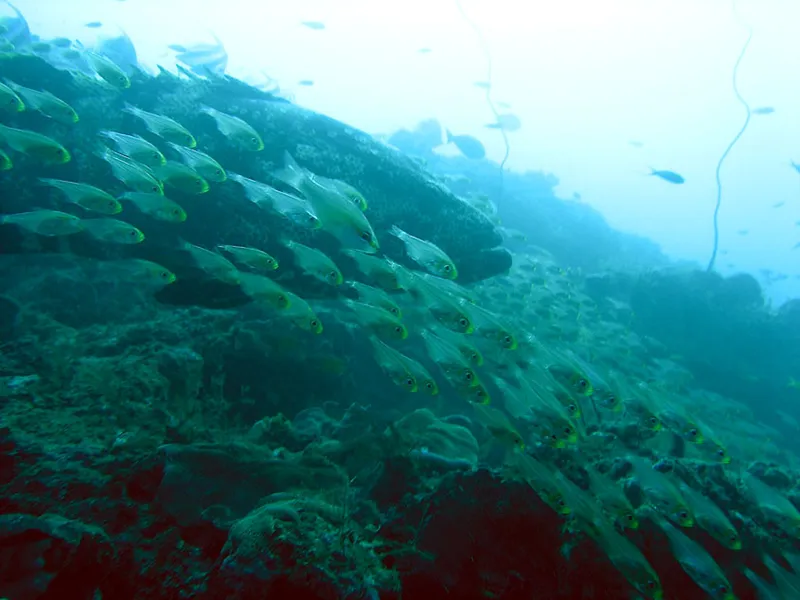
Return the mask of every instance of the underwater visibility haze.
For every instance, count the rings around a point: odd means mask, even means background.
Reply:
[[[0,597],[8,600],[229,598],[412,599],[800,599],[800,81],[796,77],[800,7],[775,0],[685,0],[376,2],[305,0],[283,3],[128,0],[1,0],[0,5]]]

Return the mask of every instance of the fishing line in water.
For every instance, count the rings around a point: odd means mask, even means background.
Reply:
[[[455,0],[456,6],[463,20],[472,28],[475,33],[482,51],[485,57],[487,65],[486,90],[486,102],[495,118],[496,123],[500,123],[500,116],[495,106],[491,97],[492,85],[493,63],[491,53],[487,42],[479,26],[468,16],[464,10],[460,0]],[[500,165],[500,196],[502,197],[504,189],[504,167],[510,154],[510,146],[507,134],[502,126],[498,128],[503,138],[505,149],[505,153]]]
[[[717,190],[717,196],[713,219],[714,241],[712,254],[707,267],[708,272],[712,271],[714,267],[718,249],[719,238],[718,219],[722,198],[722,187],[720,174],[723,163],[732,149],[747,129],[751,118],[751,108],[739,91],[737,81],[739,67],[752,39],[753,31],[751,27],[742,25],[748,30],[748,36],[734,65],[732,76],[732,88],[737,99],[746,110],[746,117],[743,125],[722,154],[717,164],[715,174]],[[741,24],[736,7],[736,0],[732,0],[731,4],[734,20]]]

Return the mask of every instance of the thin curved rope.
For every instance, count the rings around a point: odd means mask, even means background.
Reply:
[[[752,28],[747,27],[748,32],[748,36],[741,50],[733,69],[732,80],[732,85],[734,93],[737,99],[747,111],[745,120],[741,128],[729,144],[721,156],[717,164],[715,174],[717,189],[717,196],[713,219],[714,241],[712,254],[707,267],[708,272],[713,270],[718,250],[719,239],[718,216],[720,211],[722,198],[721,169],[724,161],[735,145],[747,129],[751,118],[751,108],[739,92],[737,80],[739,67],[741,62],[752,39],[753,33]],[[736,1],[732,0],[732,8],[734,16],[738,20],[736,8]]]
[[[496,122],[500,123],[500,116],[495,106],[491,97],[492,85],[493,63],[489,47],[481,30],[475,22],[467,15],[462,6],[460,0],[454,0],[457,8],[463,19],[474,31],[478,39],[482,51],[485,57],[487,65],[487,76],[486,101],[495,118]],[[504,167],[510,155],[510,145],[506,131],[501,127],[498,128],[503,138],[505,149],[505,154],[500,164],[501,180],[501,196],[504,183]]]

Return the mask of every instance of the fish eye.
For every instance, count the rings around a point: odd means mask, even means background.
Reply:
[[[278,302],[279,306],[287,306],[288,304],[288,299],[282,294],[278,296]]]
[[[360,234],[361,239],[366,240],[364,241],[370,242],[372,241],[372,237],[370,233],[366,231],[365,231]]]
[[[250,140],[254,145],[258,145],[258,139],[254,137],[251,137]]]
[[[63,154],[63,150],[61,148],[57,148],[56,150],[55,148],[55,154],[59,156],[61,156]]]
[[[137,231],[135,230],[131,230],[130,229],[129,234],[132,237],[136,237],[137,235]]]
[[[692,437],[696,437],[698,434],[698,430],[694,428],[691,428],[688,433]]]
[[[426,388],[430,390],[431,389],[433,389],[433,383],[431,382],[427,382],[426,384]]]
[[[412,387],[414,386],[415,382],[412,378],[407,378],[407,379],[405,383],[408,387]]]
[[[474,377],[474,375],[471,371],[467,371],[465,374],[465,379],[468,381],[472,381]]]
[[[682,519],[687,519],[689,516],[687,511],[682,511],[679,513],[679,517]]]
[[[657,420],[655,417],[651,417],[648,419],[648,423],[652,425],[656,425],[657,424]]]
[[[577,406],[573,404],[569,404],[568,407],[569,412],[573,412],[571,413],[577,412]]]
[[[215,175],[220,176],[222,176],[222,171],[218,169],[215,170]]]
[[[152,155],[155,160],[159,161],[161,160],[161,156],[158,153],[154,152],[153,155]]]
[[[447,264],[446,263],[443,267],[443,270],[446,272],[450,272],[452,269],[451,265]]]
[[[159,191],[159,188],[157,186],[153,186],[151,189],[151,192],[156,193],[160,192]]]
[[[469,325],[469,321],[465,318],[461,318],[458,323],[461,327],[465,327],[465,328]]]
[[[559,498],[557,501],[557,504],[562,507],[566,506],[566,503],[563,498]]]
[[[588,383],[585,379],[581,378],[582,379],[579,379],[577,383],[580,388],[583,389],[587,387]]]
[[[652,590],[657,588],[657,586],[656,582],[652,580],[648,580],[646,585],[648,589]]]
[[[725,451],[722,449],[718,449],[717,452],[718,456],[723,457],[725,456]]]
[[[14,105],[18,104],[17,103],[17,99],[13,97],[9,99],[9,104]]]
[[[566,435],[570,435],[572,432],[571,428],[569,427],[565,427],[564,430],[563,430]]]
[[[182,212],[178,209],[174,209],[172,212],[173,215],[180,215],[180,212]]]
[[[338,278],[338,273],[335,271],[330,271],[328,275],[329,278],[335,280]]]
[[[400,310],[396,308],[392,308],[391,307],[390,312],[395,315],[399,315]]]
[[[402,326],[396,326],[394,329],[395,332],[399,334],[403,332],[403,330]]]
[[[169,277],[169,273],[165,271],[161,271],[159,275],[162,279],[168,279]]]
[[[634,520],[634,516],[632,514],[628,514],[627,516],[626,514],[626,519],[630,522],[632,522]]]
[[[506,344],[511,344],[512,342],[512,338],[508,335],[503,338],[503,342]]]
[[[314,328],[318,327],[319,323],[316,319],[312,319],[309,324],[310,324],[311,327]]]

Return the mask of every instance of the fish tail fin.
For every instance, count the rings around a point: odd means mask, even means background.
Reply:
[[[272,174],[282,182],[299,191],[299,187],[307,178],[307,173],[296,161],[288,151],[284,151],[284,167]]]
[[[37,184],[43,187],[56,187],[57,181],[57,180],[50,178],[45,178],[41,177],[37,179]]]
[[[401,240],[403,240],[405,235],[407,235],[406,232],[401,229],[396,225],[392,225],[389,231],[390,234],[400,239]]]
[[[122,111],[132,115],[135,116],[139,116],[140,112],[140,109],[139,109],[135,106],[127,102],[126,102],[122,110]]]
[[[92,149],[92,153],[99,158],[103,160],[107,160],[110,154],[111,150],[107,146],[99,142],[94,145]]]

